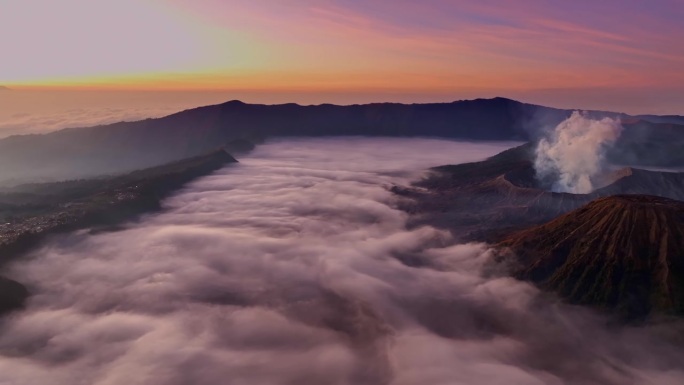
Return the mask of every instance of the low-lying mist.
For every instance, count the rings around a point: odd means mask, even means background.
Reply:
[[[12,90],[0,93],[0,138],[12,135],[18,135],[43,133],[65,128],[82,127],[125,121],[132,121],[172,114],[181,110],[209,104],[216,104],[238,97],[225,92],[179,92],[80,90],[76,91],[58,90]]]
[[[28,285],[34,294],[25,310],[2,320],[0,338],[0,384],[251,384],[681,384],[684,380],[684,354],[670,336],[675,324],[648,328],[606,326],[605,319],[585,309],[563,305],[527,284],[506,277],[504,267],[493,263],[491,250],[485,244],[454,244],[447,233],[428,227],[406,230],[407,214],[394,208],[397,199],[386,188],[418,178],[426,167],[483,159],[515,144],[511,143],[464,143],[424,139],[380,139],[342,138],[279,141],[263,145],[239,163],[195,182],[167,201],[165,213],[147,216],[119,231],[95,234],[83,232],[55,238],[12,267],[11,276]]]

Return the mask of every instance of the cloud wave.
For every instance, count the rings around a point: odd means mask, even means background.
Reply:
[[[673,329],[608,328],[601,317],[579,308],[564,306],[526,284],[507,277],[491,259],[491,250],[484,244],[454,244],[448,234],[430,227],[406,230],[407,214],[394,208],[397,199],[386,190],[394,183],[406,183],[427,166],[481,159],[513,144],[479,144],[420,139],[343,139],[277,141],[261,146],[239,165],[231,166],[194,183],[166,202],[166,212],[148,216],[120,231],[93,235],[82,232],[56,238],[13,267],[13,275],[29,285],[35,294],[26,310],[2,321],[0,337],[0,383],[25,384],[296,384],[577,384],[682,383],[683,352],[661,334]]]

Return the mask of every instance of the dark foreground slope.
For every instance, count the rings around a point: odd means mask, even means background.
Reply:
[[[161,199],[191,180],[209,173],[237,160],[222,149],[205,155],[157,167],[137,171],[124,175],[115,177],[41,184],[24,185],[0,192],[0,265],[6,263],[24,251],[34,246],[47,235],[81,228],[111,226],[132,218],[142,213],[158,209]],[[28,294],[21,284],[5,278],[0,277],[0,313],[13,309],[21,305]]]
[[[245,139],[252,142],[271,137],[347,136],[351,135],[403,137],[415,136],[478,140],[532,140],[542,131],[553,127],[570,115],[571,111],[527,104],[504,98],[495,98],[426,104],[407,104],[385,103],[344,106],[331,105],[303,106],[294,104],[274,105],[247,104],[236,101],[184,111],[166,117],[135,122],[125,122],[95,127],[67,129],[43,135],[16,136],[0,140],[0,182],[45,179],[55,180],[123,172],[152,166],[205,153],[220,143]],[[684,145],[683,126],[634,119],[627,126],[613,156],[618,163],[631,164],[642,162],[660,166],[663,161],[684,163],[677,145]],[[627,117],[618,113],[593,112],[592,116]]]
[[[599,197],[621,194],[641,194],[656,195],[684,201],[684,173],[661,172],[624,168],[614,173],[615,181],[589,194],[558,193],[545,190],[536,180],[532,161],[534,148],[532,142],[503,152],[484,161],[458,165],[437,167],[430,176],[416,184],[415,188],[404,189],[397,187],[393,191],[414,198],[407,201],[404,208],[413,214],[413,223],[417,225],[426,223],[451,230],[456,237],[467,240],[494,241],[514,230],[543,223],[579,207]]]
[[[607,308],[629,318],[643,317],[652,312],[684,315],[684,203],[660,197],[637,195],[621,195],[601,198],[545,224],[527,229],[508,236],[498,245],[509,249],[517,262],[514,273],[518,278],[531,281],[543,288],[557,293],[570,302]]]

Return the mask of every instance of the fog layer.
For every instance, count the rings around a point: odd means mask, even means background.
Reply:
[[[12,135],[43,133],[65,128],[90,126],[125,121],[132,121],[168,115],[184,109],[211,104],[216,104],[232,99],[226,92],[161,92],[129,91],[100,91],[12,90],[0,93],[0,138]]]
[[[604,327],[604,319],[579,308],[562,306],[526,284],[504,276],[504,267],[492,263],[490,249],[484,244],[453,245],[449,235],[430,227],[406,230],[407,214],[394,208],[397,198],[386,189],[395,183],[406,184],[426,167],[481,159],[509,147],[511,143],[481,144],[418,139],[345,139],[276,141],[262,146],[240,163],[197,181],[166,202],[166,212],[146,217],[120,231],[93,235],[83,232],[56,238],[15,266],[10,275],[29,285],[34,294],[26,310],[3,320],[0,332],[0,384],[167,384],[596,384],[680,384],[684,379],[684,356],[671,337],[674,325],[654,329]]]

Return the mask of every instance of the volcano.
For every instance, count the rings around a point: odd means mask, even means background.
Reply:
[[[545,289],[556,293],[570,302],[606,308],[630,319],[643,317],[654,312],[679,315],[684,314],[684,202],[654,196],[636,195],[618,195],[598,199],[545,224],[514,233],[506,237],[498,246],[512,252],[517,263],[514,269],[514,275],[521,279],[530,281]]]
[[[512,232],[544,223],[580,207],[598,198],[623,194],[653,195],[678,200],[684,200],[684,173],[653,171],[626,167],[613,170],[606,174],[601,187],[588,194],[579,194],[552,192],[536,178],[534,166],[534,143],[528,143],[503,152],[481,162],[435,167],[429,176],[406,189],[394,188],[395,193],[413,198],[403,205],[406,211],[413,214],[412,224],[417,226],[427,224],[450,230],[455,237],[462,240],[497,242]]]
[[[542,289],[554,292],[569,302],[603,308],[627,320],[642,319],[652,314],[684,314],[684,201],[684,173],[651,171],[627,167],[613,169],[605,174],[603,186],[588,194],[577,194],[552,192],[537,179],[534,167],[534,143],[528,143],[503,152],[481,162],[438,167],[427,177],[408,189],[395,191],[409,197],[406,210],[412,213],[413,225],[430,225],[447,229],[460,241],[483,241],[497,245],[502,261],[513,264],[512,273],[516,278],[534,283]]]

